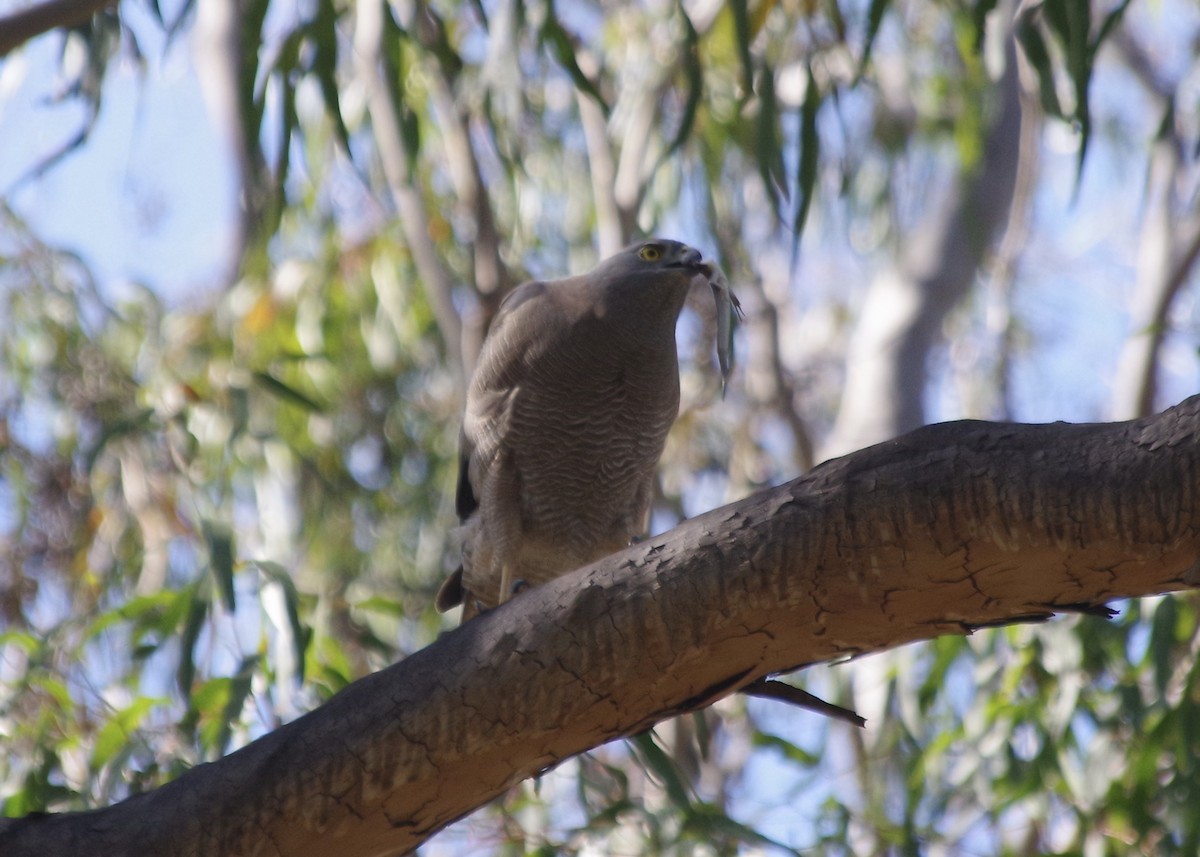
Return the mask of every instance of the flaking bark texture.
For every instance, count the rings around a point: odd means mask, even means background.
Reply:
[[[765,675],[820,661],[1128,597],[1200,586],[1200,396],[1155,417],[1131,423],[1019,425],[961,422],[933,426],[820,466],[805,477],[693,519],[672,531],[527,593],[452,632],[399,664],[357,682],[319,709],[214,764],[201,766],[155,791],[98,811],[11,821],[0,827],[0,852],[7,856],[81,853],[115,855],[386,855],[403,853],[510,786],[578,752],[712,702]]]

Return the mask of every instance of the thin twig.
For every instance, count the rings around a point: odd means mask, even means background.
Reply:
[[[754,697],[772,699],[814,711],[825,716],[852,724],[865,729],[866,719],[851,710],[826,701],[806,691],[783,682],[765,679],[761,679],[741,689],[741,692]]]

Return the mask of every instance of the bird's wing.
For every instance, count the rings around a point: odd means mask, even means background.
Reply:
[[[456,490],[456,511],[462,523],[478,511],[484,475],[492,465],[494,456],[506,437],[513,393],[524,382],[531,358],[570,333],[570,316],[557,291],[544,282],[536,281],[523,284],[511,292],[502,303],[492,323],[473,376],[459,442],[459,467]],[[445,582],[438,594],[437,607],[443,612],[460,603],[470,605],[471,597],[463,585],[463,570],[460,566]]]
[[[577,314],[577,290],[568,288],[566,280],[550,283],[535,281],[519,286],[502,303],[485,341],[472,379],[463,426],[460,463],[469,469],[468,475],[460,477],[460,486],[466,483],[463,508],[470,506],[472,497],[477,501],[481,483],[474,473],[477,468],[486,468],[507,437],[514,398],[527,383],[531,369],[541,354],[556,347],[570,336]]]
[[[481,434],[498,429],[497,420],[506,405],[507,393],[523,379],[530,346],[536,343],[539,330],[546,320],[546,283],[529,281],[508,294],[499,308],[483,345],[478,364],[472,378],[468,404],[459,440],[459,468],[456,493],[456,510],[460,521],[464,521],[479,508],[477,489],[470,477],[470,469]]]
[[[569,300],[575,290],[568,289],[569,280],[550,283],[539,281],[528,282],[513,290],[502,303],[493,321],[485,341],[472,380],[472,391],[475,395],[497,391],[506,391],[524,381],[531,358],[570,334],[571,324],[568,311]]]

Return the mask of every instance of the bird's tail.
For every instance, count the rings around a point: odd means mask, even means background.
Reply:
[[[463,587],[463,567],[459,566],[444,582],[438,591],[435,601],[435,606],[439,612],[447,612],[460,604],[463,605],[462,624],[472,618],[480,612],[479,602]]]

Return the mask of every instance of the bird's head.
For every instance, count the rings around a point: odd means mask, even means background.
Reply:
[[[648,239],[639,242],[602,261],[587,277],[595,293],[597,314],[604,315],[611,311],[653,316],[673,325],[682,308],[692,281],[704,273],[704,261],[699,251],[680,242],[664,239]]]
[[[699,251],[678,241],[652,238],[634,244],[601,262],[593,271],[574,281],[584,285],[592,316],[601,319],[614,319],[631,335],[661,337],[666,333],[673,346],[673,330],[692,284],[699,279],[711,286],[716,303],[716,324],[718,336],[718,357],[724,382],[732,368],[733,324],[741,315],[740,304],[719,267],[715,263],[705,261]]]
[[[689,279],[703,270],[704,264],[701,252],[683,243],[667,239],[652,238],[635,243],[601,262],[594,272],[602,276],[621,277],[660,274],[665,272],[682,273]]]

